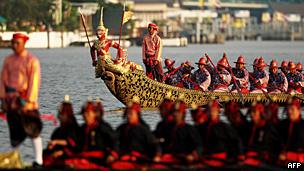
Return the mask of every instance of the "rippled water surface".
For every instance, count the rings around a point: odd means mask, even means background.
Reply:
[[[94,97],[99,96],[103,101],[106,110],[105,119],[115,127],[122,122],[121,117],[122,113],[119,109],[124,107],[108,90],[103,82],[99,79],[94,79],[94,70],[91,66],[91,61],[88,48],[80,47],[72,47],[63,49],[29,49],[32,53],[39,57],[41,62],[42,74],[42,81],[40,93],[40,112],[47,114],[56,114],[57,109],[65,94],[70,95],[76,112],[78,113],[82,104],[89,96]],[[163,58],[168,57],[173,58],[177,64],[189,59],[194,64],[206,52],[215,62],[220,58],[223,52],[226,52],[230,60],[231,66],[240,54],[245,55],[247,63],[251,64],[255,57],[263,56],[268,64],[274,58],[280,62],[282,60],[292,60],[304,63],[304,42],[227,42],[222,45],[190,45],[184,48],[172,48],[165,47],[163,50]],[[4,121],[0,120],[0,151],[6,151],[10,150],[7,125]],[[32,152],[31,142],[27,139],[20,148],[24,160],[29,161],[33,157]],[[150,124],[151,128],[154,128],[159,119],[157,111],[144,111],[143,114],[145,120]],[[141,64],[141,48],[137,47],[131,47],[128,50],[128,59]],[[42,133],[44,148],[55,126],[50,122],[44,122],[44,128]],[[5,56],[12,52],[8,49],[0,49],[1,66]],[[79,123],[82,123],[82,118],[77,116]],[[112,54],[117,55],[112,50]]]

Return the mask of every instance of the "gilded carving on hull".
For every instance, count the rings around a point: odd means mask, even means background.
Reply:
[[[170,91],[170,99],[176,100],[182,95],[184,100],[189,107],[193,104],[200,106],[205,105],[212,99],[216,99],[220,102],[230,101],[231,100],[241,102],[241,100],[237,93],[231,93],[209,92],[205,93],[200,91],[185,89],[172,86],[157,82],[146,77],[142,70],[137,70],[133,71],[110,64],[105,66],[106,70],[106,74],[114,78],[110,81],[105,81],[106,84],[115,97],[123,103],[126,104],[131,101],[134,96],[139,96],[142,107],[151,108],[155,108],[159,106],[159,105]],[[264,102],[268,102],[270,99],[263,94],[259,94],[244,94],[244,102],[248,105],[260,98],[260,101]],[[281,103],[285,103],[291,96],[290,94],[269,94],[270,98],[275,102]],[[304,99],[304,95],[297,95],[300,99]],[[96,71],[100,71],[100,69],[96,69]]]

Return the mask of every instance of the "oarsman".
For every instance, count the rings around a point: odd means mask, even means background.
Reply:
[[[199,135],[195,128],[185,122],[186,112],[186,104],[182,101],[178,100],[174,106],[173,112],[174,118],[174,127],[171,132],[171,136],[170,149],[171,154],[170,155],[166,154],[163,155],[162,160],[164,161],[181,163],[181,164],[185,163],[190,164],[198,160],[200,156],[201,146]]]
[[[146,68],[146,74],[149,78],[154,79],[155,79],[160,82],[164,81],[163,80],[162,60],[161,54],[162,52],[162,42],[161,38],[157,35],[158,27],[156,24],[152,23],[151,22],[148,26],[148,34],[143,38],[142,49],[142,58]]]
[[[296,66],[298,72],[301,73],[302,73],[303,69],[302,63],[298,62]]]
[[[113,64],[114,62],[110,54],[110,47],[112,47],[118,50],[118,59],[116,59],[116,63],[118,63],[122,61],[123,59],[123,50],[118,43],[110,39],[108,39],[108,30],[104,25],[102,20],[101,18],[100,23],[96,30],[96,35],[98,39],[99,40],[95,40],[93,45],[91,49],[91,52],[92,64],[94,67],[98,65],[100,65],[101,66],[96,68],[102,68],[103,72],[105,71],[104,65],[107,64]],[[103,77],[103,75],[96,75],[96,77]],[[96,59],[96,55],[97,53],[97,57]],[[97,61],[99,60],[100,62]]]
[[[180,81],[181,77],[180,68],[182,67],[175,68],[174,65],[175,61],[167,58],[166,60],[165,58],[165,68],[167,68],[167,72],[165,72],[164,77],[164,79],[163,77],[165,83],[171,85],[176,86],[181,80]]]
[[[252,66],[253,68],[253,72],[248,73],[251,75],[252,75],[254,71],[255,73],[257,69],[256,64],[257,66],[258,62],[259,58],[255,58],[255,59]],[[254,81],[253,77],[249,77],[250,89],[250,91],[254,90],[254,83],[255,79]]]
[[[296,65],[292,62],[290,62],[288,68],[289,66],[289,72],[286,77],[287,77],[288,83],[288,92],[290,93],[301,94],[302,92],[302,90],[301,90],[303,86],[303,79],[302,75],[298,72],[296,70]]]
[[[200,59],[197,64],[199,68],[194,72],[192,76],[192,80],[197,84],[202,91],[207,91],[209,86],[210,86],[211,80],[211,76],[207,69],[205,67],[207,63],[206,58],[200,58]]]
[[[160,149],[158,145],[157,140],[147,126],[143,122],[141,115],[141,109],[140,105],[138,101],[134,99],[127,107],[125,110],[125,122],[120,125],[117,129],[117,132],[119,140],[119,146],[121,158],[119,158],[123,161],[128,162],[143,161],[148,162],[154,160],[155,162],[160,160]]]
[[[233,74],[240,90],[243,93],[249,93],[249,74],[247,70],[245,68],[245,60],[243,56],[239,56],[237,62],[234,63],[236,63],[236,67],[232,69]],[[237,87],[234,85],[233,84],[232,91],[233,92],[237,93]]]
[[[228,92],[229,90],[228,86],[230,85],[231,81],[231,76],[227,69],[228,67],[228,63],[226,58],[224,57],[221,59],[220,59],[215,70],[213,71],[216,72],[212,74],[213,78],[212,79],[213,87],[213,91],[216,92]]]
[[[220,107],[218,101],[211,101],[208,105],[207,109],[208,121],[200,124],[196,125],[196,127],[200,135],[202,143],[203,156],[205,160],[202,161],[208,165],[218,167],[223,166],[228,159],[228,156],[237,159],[238,154],[240,151],[239,147],[240,142],[235,131],[227,124],[219,120],[220,112]],[[229,151],[233,148],[233,152]]]
[[[269,93],[280,93],[287,92],[288,86],[288,82],[286,77],[283,72],[279,72],[278,67],[278,62],[276,60],[272,60],[269,67],[269,78],[268,85],[267,89]]]
[[[79,141],[78,145],[80,149],[79,157],[84,158],[93,163],[103,165],[111,163],[118,158],[118,146],[117,141],[114,130],[110,126],[110,125],[103,120],[102,116],[100,107],[101,106],[90,100],[85,103],[85,105],[81,108],[81,113],[85,122],[80,128],[79,135]]]
[[[164,62],[165,64],[165,65],[164,69],[168,69],[167,70],[164,74],[164,76],[165,76],[174,71],[175,70],[174,63],[175,65],[175,61],[170,59],[171,58],[166,58]]]
[[[188,61],[187,61],[182,64],[183,66],[180,70],[182,75],[180,83],[177,86],[179,87],[189,89],[196,89],[196,91],[199,87],[192,79],[192,71],[194,68],[190,62]]]
[[[288,63],[286,61],[282,61],[281,66],[279,69],[281,69],[281,70],[286,76],[288,73]]]
[[[268,65],[266,65],[264,60],[262,56],[260,59],[259,57],[258,63],[254,66],[257,68],[251,75],[253,79],[254,79],[253,84],[254,89],[250,92],[253,93],[260,93],[267,92],[267,86],[269,78],[269,76],[267,72],[263,69]]]
[[[299,62],[297,65],[297,70],[302,76],[302,85],[304,85],[304,73],[302,73],[303,69],[302,63]],[[302,86],[302,94],[304,91],[304,86]]]
[[[47,149],[44,150],[43,155],[44,162],[44,166],[51,167],[56,167],[64,165],[64,160],[73,157],[74,154],[78,152],[79,149],[77,145],[79,142],[79,130],[80,132],[79,126],[74,115],[73,108],[72,104],[66,96],[65,100],[62,102],[59,108],[58,113],[58,118],[60,122],[60,126],[54,130],[51,136],[50,141],[48,144]]]
[[[8,122],[11,146],[17,149],[24,140],[28,135],[33,142],[35,158],[34,166],[42,165],[42,141],[40,135],[42,128],[42,123],[40,119],[38,108],[38,98],[40,83],[40,62],[35,56],[25,49],[25,45],[29,38],[28,36],[20,33],[13,34],[11,47],[14,53],[6,57],[4,60],[1,76],[0,85],[0,96],[2,103],[2,110],[6,113]]]
[[[281,147],[281,143],[279,135],[275,127],[268,123],[266,121],[264,117],[265,112],[264,105],[259,103],[253,105],[250,109],[250,114],[252,122],[250,124],[250,128],[249,137],[248,141],[244,144],[246,149],[245,158],[244,163],[250,165],[259,165],[263,162],[270,163],[274,164],[277,160],[277,157]]]
[[[279,131],[283,141],[283,149],[280,156],[280,160],[284,162],[284,166],[286,162],[298,162],[303,163],[304,161],[304,133],[303,135],[304,127],[304,121],[301,116],[301,105],[298,99],[295,98],[291,100],[287,106],[287,112],[288,118],[283,120],[282,120],[279,126]]]

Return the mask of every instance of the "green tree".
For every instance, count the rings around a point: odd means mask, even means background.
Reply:
[[[32,25],[36,25],[41,22],[45,24],[52,24],[52,17],[51,13],[53,8],[53,0],[4,0],[6,1],[1,1],[0,6],[0,15],[8,19],[8,23],[16,23],[17,29],[24,29],[22,23],[26,22],[30,22]]]

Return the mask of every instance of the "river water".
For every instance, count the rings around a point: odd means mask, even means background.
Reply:
[[[103,82],[99,79],[95,79],[94,70],[91,66],[91,61],[88,48],[80,47],[71,47],[62,49],[29,49],[32,53],[39,57],[41,63],[42,81],[39,100],[40,104],[40,112],[44,114],[54,114],[55,116],[59,104],[63,99],[66,94],[70,95],[74,108],[75,112],[79,112],[81,106],[88,97],[94,97],[99,96],[102,100],[106,111],[105,118],[113,127],[117,127],[122,121],[122,110],[118,110],[125,106],[117,100],[108,90]],[[280,62],[283,60],[292,60],[304,63],[304,42],[282,42],[229,42],[219,45],[190,45],[187,47],[178,48],[174,47],[165,47],[163,50],[163,58],[169,57],[176,60],[176,65],[186,60],[191,61],[194,65],[204,53],[208,53],[215,63],[220,58],[223,52],[226,52],[232,65],[239,55],[245,56],[248,66],[251,70],[251,64],[255,57],[263,56],[268,64],[273,58]],[[7,151],[11,149],[9,143],[7,123],[0,119],[0,151]],[[33,158],[32,143],[27,139],[20,147],[23,159],[29,162]],[[157,111],[144,111],[143,116],[147,123],[149,123],[152,129],[154,128],[159,119]],[[141,47],[130,47],[127,52],[128,54],[128,59],[141,64]],[[44,128],[42,132],[43,143],[45,147],[53,130],[55,127],[52,122],[44,122]],[[1,66],[5,56],[11,53],[11,49],[0,49],[0,61]],[[84,122],[79,114],[77,118],[80,123]],[[114,57],[116,52],[112,51]]]

